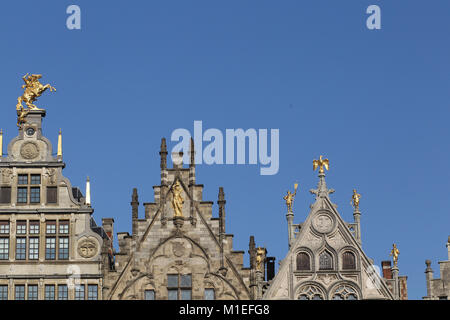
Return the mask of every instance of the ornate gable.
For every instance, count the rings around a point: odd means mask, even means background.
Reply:
[[[317,189],[310,191],[316,195],[316,200],[304,222],[298,226],[299,231],[291,243],[289,252],[281,262],[278,272],[262,299],[298,299],[303,300],[316,299],[394,299],[382,278],[378,274],[369,259],[363,251],[358,240],[351,231],[356,226],[344,222],[328,195],[335,191],[327,188],[323,168],[319,173],[319,181]],[[293,212],[288,212],[287,217],[293,216]]]
[[[108,299],[144,299],[146,291],[152,291],[156,299],[186,298],[199,299],[214,295],[214,299],[252,299],[256,293],[250,289],[255,269],[243,267],[243,251],[234,251],[232,244],[233,236],[225,233],[225,202],[223,188],[219,189],[219,218],[212,217],[213,202],[202,200],[203,185],[195,184],[195,166],[192,161],[189,168],[183,168],[181,162],[176,160],[183,158],[181,154],[172,155],[174,169],[167,168],[165,139],[161,146],[161,184],[154,187],[155,201],[150,203],[144,203],[145,211],[145,219],[138,219],[138,206],[137,191],[134,191],[132,199],[133,234],[119,234],[120,251],[116,255],[117,269],[108,273],[105,278]]]

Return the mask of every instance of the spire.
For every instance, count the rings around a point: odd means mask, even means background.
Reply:
[[[194,141],[192,137],[191,136],[190,143],[190,167],[195,167],[195,154]]]
[[[138,199],[138,195],[137,188],[135,188],[133,189],[131,205],[132,207],[132,235],[135,239],[137,235],[137,228],[138,212],[138,208],[139,204]]]
[[[313,171],[315,171],[318,167],[319,169],[319,175],[318,173],[319,181],[317,187],[317,189],[314,189],[310,190],[311,193],[316,195],[316,199],[325,197],[332,193],[334,193],[334,189],[328,189],[325,179],[325,172],[324,168],[329,171],[329,160],[327,159],[322,159],[323,155],[320,155],[319,160],[313,160]]]
[[[61,160],[62,158],[62,132],[60,127],[58,138],[58,143],[57,156],[58,160]]]
[[[159,153],[161,157],[161,168],[162,170],[167,168],[167,152],[166,139],[164,138],[162,138],[161,143],[161,148]]]
[[[221,265],[220,269],[223,275],[225,275],[227,270],[224,263],[224,251],[225,229],[225,208],[224,208],[226,201],[225,202],[225,197],[223,189],[223,187],[219,188],[218,200],[217,202],[219,206],[219,239],[221,247],[220,248],[220,255]]]
[[[89,176],[87,176],[86,185],[86,205],[90,207],[91,205],[91,201],[90,184],[90,180]]]
[[[4,130],[0,129],[0,158],[2,158],[3,152],[3,131]]]

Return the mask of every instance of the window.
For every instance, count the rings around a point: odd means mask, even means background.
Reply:
[[[67,237],[60,237],[59,240],[59,246],[58,259],[61,260],[67,260],[69,257],[69,238]]]
[[[47,221],[46,224],[46,233],[49,234],[56,234],[56,221]]]
[[[211,288],[205,288],[204,295],[204,300],[215,300],[215,290]]]
[[[20,187],[18,188],[17,197],[17,203],[27,203],[27,198],[28,198],[27,194],[28,190],[26,187]]]
[[[155,294],[154,290],[145,290],[144,295],[144,299],[147,300],[155,300]]]
[[[439,296],[439,300],[448,300],[448,297],[446,296]]]
[[[47,187],[47,203],[50,204],[57,203],[57,187]]]
[[[310,266],[310,258],[308,254],[304,252],[302,252],[297,255],[297,270],[302,271],[308,271],[311,269]]]
[[[68,286],[66,285],[58,285],[58,300],[68,300]]]
[[[8,260],[9,258],[9,238],[0,238],[0,260]]]
[[[319,260],[319,270],[331,270],[333,269],[332,264],[332,255],[325,251],[320,255]]]
[[[340,285],[335,289],[334,294],[332,298],[334,300],[356,300],[358,299],[356,291],[354,288],[348,285]]]
[[[67,220],[61,220],[63,221],[59,221],[59,233],[62,234],[69,234],[69,221]]]
[[[15,288],[15,300],[25,300],[25,285],[16,285]]]
[[[30,180],[28,174],[18,174],[18,185],[21,185],[17,189],[17,203],[24,204],[28,203],[28,200],[32,204],[41,203],[40,195],[41,191],[40,187],[41,181],[41,174],[30,174]],[[30,193],[30,199],[27,198]]]
[[[45,285],[45,300],[55,300],[55,285]]]
[[[18,184],[21,185],[28,185],[28,175],[26,174],[19,174],[18,177]]]
[[[8,300],[8,286],[6,285],[0,285],[0,300]]]
[[[300,290],[300,293],[298,297],[299,300],[324,300],[324,295],[322,291],[317,287],[313,285],[307,285]]]
[[[52,237],[47,237],[46,240],[46,246],[45,259],[50,260],[55,260],[56,256],[56,238]]]
[[[19,260],[25,260],[26,258],[26,238],[17,238],[16,241],[16,259]]]
[[[356,266],[355,255],[351,252],[348,251],[343,253],[343,269],[346,270],[355,270],[356,268]]]
[[[39,238],[33,237],[34,238],[29,238],[29,259],[32,260],[37,260],[39,257]]]
[[[27,226],[27,225],[26,221],[17,221],[16,233],[19,234],[26,234]]]
[[[9,221],[0,221],[0,234],[9,234]]]
[[[7,204],[11,203],[11,187],[0,187],[0,204]]]
[[[28,285],[28,300],[38,300],[38,285]]]
[[[85,286],[86,285],[83,284],[75,286],[75,300],[84,300],[85,298]]]
[[[31,187],[30,190],[30,203],[40,203],[40,187]]]
[[[168,300],[191,300],[192,282],[192,275],[168,274]]]
[[[39,234],[40,224],[40,222],[38,221],[30,221],[29,226],[29,233],[32,234]]]
[[[98,298],[98,286],[96,285],[88,285],[88,300],[97,300]]]
[[[41,175],[37,174],[32,174],[31,177],[31,185],[40,185],[41,183]]]

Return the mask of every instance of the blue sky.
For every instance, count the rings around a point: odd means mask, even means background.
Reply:
[[[424,259],[431,259],[435,277],[439,275],[438,261],[447,259],[446,240],[449,235],[450,173],[446,168],[450,160],[448,145],[449,125],[450,44],[448,40],[450,3],[446,0],[424,1],[345,1],[194,0],[190,1],[12,1],[3,4],[0,16],[1,71],[0,84],[1,125],[7,142],[17,134],[15,106],[24,73],[41,73],[58,91],[41,97],[38,104],[48,110],[43,132],[56,144],[59,127],[63,129],[65,174],[76,185],[83,187],[86,175],[91,176],[93,205],[97,222],[103,217],[115,217],[115,231],[131,231],[131,190],[137,186],[141,203],[153,201],[152,186],[159,183],[159,148],[161,136],[169,139],[173,129],[184,128],[193,131],[193,120],[202,120],[204,128],[280,129],[280,170],[275,176],[260,176],[257,165],[201,165],[197,167],[197,182],[205,184],[204,199],[216,202],[219,186],[223,186],[226,194],[227,232],[234,234],[235,250],[248,250],[249,236],[254,234],[258,245],[266,245],[270,255],[282,259],[287,252],[286,211],[282,197],[297,179],[300,186],[294,206],[296,224],[303,221],[314,198],[307,191],[317,185],[317,173],[312,172],[312,160],[322,154],[331,160],[326,183],[337,191],[331,197],[344,219],[350,223],[354,217],[349,203],[353,187],[361,193],[363,249],[378,264],[388,258],[393,241],[398,244],[400,273],[408,276],[409,298],[419,299],[426,294]],[[373,31],[366,29],[366,8],[372,4],[380,5],[382,12],[382,30]],[[66,8],[71,4],[79,5],[82,12],[82,30],[66,29]]]

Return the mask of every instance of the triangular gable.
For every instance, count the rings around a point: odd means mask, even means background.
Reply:
[[[332,299],[333,290],[339,290],[339,286],[345,289],[346,284],[355,289],[359,299],[394,299],[385,283],[376,272],[369,259],[350,231],[348,225],[342,218],[328,196],[318,196],[305,221],[301,224],[300,229],[287,255],[282,261],[278,272],[263,298],[268,299],[297,299],[302,287],[310,286],[312,291],[317,290],[324,299]],[[299,252],[304,252],[311,256],[311,268],[309,272],[296,271],[296,257]],[[327,271],[318,270],[319,256],[324,250],[331,254],[333,261],[333,270]],[[342,254],[346,251],[351,251],[357,259],[356,270],[342,270]]]

